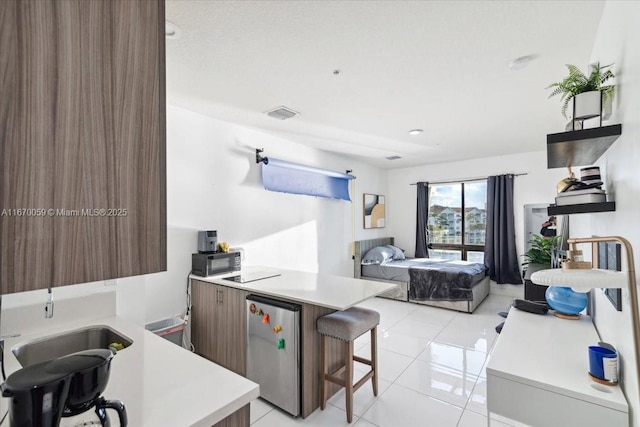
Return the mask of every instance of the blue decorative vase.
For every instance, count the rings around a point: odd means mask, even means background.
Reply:
[[[570,287],[564,287],[550,286],[545,293],[546,300],[550,307],[559,313],[569,315],[574,315],[578,314],[586,308],[588,301],[588,297],[586,293],[575,292]]]

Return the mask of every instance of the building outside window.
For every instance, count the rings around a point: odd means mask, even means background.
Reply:
[[[482,263],[484,262],[484,250],[486,226],[486,181],[474,181],[449,184],[430,184],[428,222],[430,250],[430,257],[454,260],[465,260]]]

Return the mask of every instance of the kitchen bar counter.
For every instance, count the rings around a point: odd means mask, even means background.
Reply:
[[[344,310],[393,288],[394,284],[321,274],[261,267],[246,267],[239,271],[217,276],[203,277],[190,275],[193,306],[193,331],[192,338],[197,352],[205,357],[242,375],[246,375],[246,360],[247,356],[246,333],[247,317],[246,298],[250,293],[301,304],[300,328],[301,332],[301,416],[305,418],[318,408],[321,402],[320,385],[322,378],[322,367],[320,361],[321,337],[316,328],[317,319],[336,310]],[[328,363],[332,372],[344,362],[345,343],[337,340],[330,340],[328,346]],[[256,277],[259,273],[280,275],[244,283],[227,280],[223,278],[239,275]],[[336,384],[329,384],[329,396],[340,390]]]
[[[20,365],[11,351],[12,347],[37,338],[94,325],[107,325],[133,340],[132,345],[118,352],[112,360],[109,383],[103,395],[106,399],[120,400],[124,402],[128,414],[129,426],[142,427],[170,426],[210,427],[246,406],[260,394],[258,385],[236,374],[174,344],[130,322],[115,316],[111,316],[87,322],[80,322],[76,325],[66,325],[5,340],[5,366],[7,375],[19,369]],[[75,426],[89,414],[94,415],[92,410],[79,416],[63,419],[61,426]],[[117,413],[108,410],[109,417],[117,426]],[[8,399],[1,399],[2,417],[8,405]]]
[[[250,292],[300,303],[304,303],[335,310],[345,310],[357,304],[394,288],[393,284],[376,281],[357,279],[347,277],[288,270],[283,270],[266,267],[252,266],[244,268],[240,271],[215,276],[203,277],[191,275],[191,279],[202,281],[239,289]],[[242,283],[225,280],[226,277],[245,274],[255,275],[262,272],[266,273],[281,274],[278,276]]]

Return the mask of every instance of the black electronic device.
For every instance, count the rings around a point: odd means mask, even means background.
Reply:
[[[545,303],[539,303],[521,299],[514,299],[513,304],[512,304],[514,308],[524,311],[536,314],[548,314],[549,306]]]
[[[192,274],[204,277],[222,274],[241,270],[241,256],[240,252],[229,252],[227,253],[219,252],[206,254],[200,253],[192,254]]]
[[[217,252],[217,230],[207,230],[205,231],[198,231],[198,253],[208,254]]]

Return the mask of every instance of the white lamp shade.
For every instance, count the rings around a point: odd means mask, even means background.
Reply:
[[[593,269],[589,270],[585,269],[579,269],[571,270],[570,269],[554,269],[542,270],[535,272],[531,275],[531,281],[535,284],[549,286],[559,286],[570,287],[577,292],[587,292],[591,289],[596,288],[628,288],[628,273],[608,270]]]

